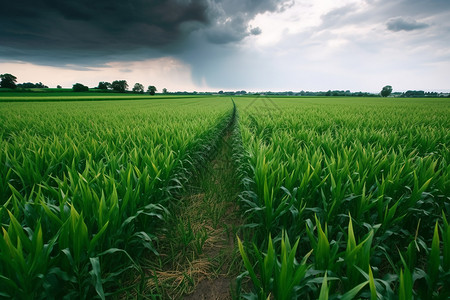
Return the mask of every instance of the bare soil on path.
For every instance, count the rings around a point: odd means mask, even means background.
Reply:
[[[146,273],[151,279],[147,281],[146,290],[152,295],[158,294],[164,299],[232,299],[234,281],[240,270],[240,256],[236,243],[236,236],[242,223],[237,201],[239,190],[239,184],[235,174],[232,158],[231,137],[231,127],[225,133],[212,160],[207,163],[197,177],[191,181],[174,212],[175,216],[168,232],[160,238],[159,248],[160,254],[157,263],[152,262],[144,268]]]

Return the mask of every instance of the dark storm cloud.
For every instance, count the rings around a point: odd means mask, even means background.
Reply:
[[[249,35],[261,34],[260,28],[249,28],[248,23],[257,13],[278,10],[286,0],[112,0],[17,0],[3,2],[0,12],[0,58],[23,59],[35,58],[40,61],[65,60],[65,57],[76,59],[86,57],[95,57],[101,60],[108,56],[127,51],[139,49],[163,49],[165,46],[178,43],[195,31],[201,32],[203,37],[210,42],[220,44],[237,42]]]
[[[181,25],[190,22],[207,23],[207,4],[203,1],[179,1],[175,0],[159,1],[133,0],[134,1],[102,0],[93,1],[87,0],[19,0],[4,2],[0,11],[0,38],[3,46],[20,48],[24,47],[46,49],[95,49],[112,47],[117,48],[132,48],[138,46],[155,46],[167,44],[179,37]]]
[[[429,25],[425,23],[418,22],[412,19],[405,19],[401,17],[396,17],[398,18],[393,18],[389,20],[386,24],[388,30],[396,32],[399,31],[410,31],[427,28]]]

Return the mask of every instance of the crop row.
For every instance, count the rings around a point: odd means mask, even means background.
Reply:
[[[450,136],[449,103],[441,100],[331,99],[296,98],[272,99],[262,98],[236,100],[240,121],[234,132],[234,156],[243,188],[241,203],[245,210],[250,234],[245,243],[239,241],[240,249],[247,272],[253,283],[254,289],[247,297],[286,299],[350,299],[357,296],[374,299],[446,299],[450,295],[446,286],[450,281],[450,230],[448,225],[450,185]]]
[[[96,295],[104,299],[113,290],[120,294],[121,287],[117,280],[123,272],[134,268],[138,272],[142,272],[135,260],[145,251],[158,252],[154,245],[157,233],[163,226],[163,221],[169,212],[167,208],[174,195],[179,192],[194,166],[198,166],[214,145],[232,116],[232,103],[219,98],[201,99],[96,102],[32,103],[4,103],[0,108],[0,216],[2,231],[0,238],[0,296],[16,298],[71,298],[84,299]]]

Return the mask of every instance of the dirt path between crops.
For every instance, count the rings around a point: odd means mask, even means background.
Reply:
[[[216,211],[213,214],[209,213],[204,214],[205,218],[203,224],[210,227],[212,243],[206,246],[202,256],[212,263],[212,276],[205,276],[199,280],[193,292],[184,297],[184,299],[231,299],[232,289],[231,284],[238,274],[240,258],[239,253],[235,244],[237,230],[242,223],[237,205],[237,199],[239,192],[239,184],[235,176],[233,162],[232,163],[231,133],[229,130],[223,138],[217,155],[211,162],[207,172],[203,175],[203,179],[200,186],[203,193],[204,201],[206,210],[211,209]]]
[[[157,293],[164,299],[232,299],[233,290],[232,285],[239,271],[240,265],[240,258],[235,239],[242,222],[237,205],[237,199],[239,192],[239,184],[234,172],[234,166],[232,161],[231,128],[229,128],[221,140],[217,153],[205,167],[199,176],[190,183],[184,196],[180,199],[174,222],[170,226],[171,230],[161,238],[160,249],[160,255],[158,265],[154,263],[146,268],[149,272],[153,272],[154,278],[147,281],[147,290],[153,294]]]

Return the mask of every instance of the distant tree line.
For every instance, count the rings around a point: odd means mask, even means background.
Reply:
[[[17,84],[17,88],[47,88],[49,87],[40,82],[38,83],[25,82],[27,83],[23,83]]]
[[[221,90],[217,93],[220,95],[243,95],[247,94],[247,91],[244,90],[231,92],[230,91],[226,92],[225,92]]]
[[[115,92],[124,93],[128,91],[128,84],[126,80],[116,80],[111,83],[102,81],[101,81],[95,89],[106,91],[111,91]],[[144,87],[145,86],[140,83],[135,83],[135,84],[132,89],[132,92],[135,93],[143,94],[144,92]],[[152,85],[148,86],[147,91],[150,95],[154,95],[157,90],[155,86]]]
[[[309,96],[364,97],[389,97],[450,97],[450,93],[426,92],[419,90],[409,90],[405,92],[393,92],[392,86],[388,85],[383,87],[380,93],[356,92],[352,92],[349,90],[336,90],[320,91],[316,92],[308,91],[292,92],[294,91],[274,92],[269,91],[253,93],[242,90],[234,91],[202,92],[193,91],[193,92],[182,91],[170,92],[165,88],[161,89],[163,94],[178,95],[210,95],[214,94],[225,95],[247,95],[245,94],[258,95],[285,96]],[[26,82],[17,84],[17,77],[8,73],[0,74],[0,88],[9,89],[14,89],[49,88],[41,82],[37,83]],[[126,80],[116,80],[111,83],[102,81],[94,89],[98,90],[124,93],[128,92],[129,87]],[[75,83],[71,89],[75,92],[88,92],[90,88],[80,83]],[[135,83],[131,91],[133,93],[144,94],[144,86],[140,83]],[[157,88],[152,85],[148,85],[146,92],[151,95],[155,95]],[[56,88],[61,89],[60,84]]]
[[[254,95],[259,95],[284,96],[319,96],[342,97],[346,96],[347,97],[379,97],[379,94],[364,92],[352,92],[348,90],[333,90],[313,92],[314,91],[303,91],[298,92],[289,91],[279,92],[272,92],[270,91],[266,92],[250,93]],[[230,95],[228,94],[236,95],[240,95],[233,92],[224,92],[223,94]]]
[[[446,93],[430,92],[425,92],[421,90],[408,90],[408,91],[401,93],[394,93],[394,96],[399,97],[406,97],[410,98],[421,97],[450,97],[450,93]]]
[[[6,73],[4,74],[0,74],[0,88],[10,89],[14,89],[21,88],[19,89],[42,88],[49,88],[41,82],[37,83],[33,83],[29,82],[17,84],[17,77],[11,74]],[[101,81],[95,89],[106,91],[110,91],[122,93],[126,93],[128,90],[128,84],[126,80],[116,80],[111,83],[102,81]],[[85,92],[89,91],[89,87],[81,83],[74,83],[71,89],[75,92]],[[144,93],[144,87],[141,83],[136,83],[131,91],[134,93]],[[151,95],[155,95],[157,89],[154,85],[149,85],[147,89],[147,93]],[[56,88],[60,89],[62,88],[59,84]],[[162,90],[167,94],[167,89]]]
[[[7,73],[3,74],[0,74],[0,88],[17,89],[17,88],[21,89],[40,88],[47,88],[49,87],[45,85],[41,82],[37,83],[25,82],[27,83],[21,83],[17,84],[17,77],[11,74]]]
[[[127,93],[129,86],[126,80],[116,80],[111,83],[103,81],[99,82],[97,87],[94,88],[94,89],[103,91],[108,92]],[[80,92],[89,91],[88,87],[80,83],[77,83],[73,85],[72,91],[76,92]],[[144,94],[144,86],[140,83],[135,83],[135,84],[130,92],[135,93]],[[147,94],[154,95],[157,90],[155,86],[151,85],[147,89]]]

